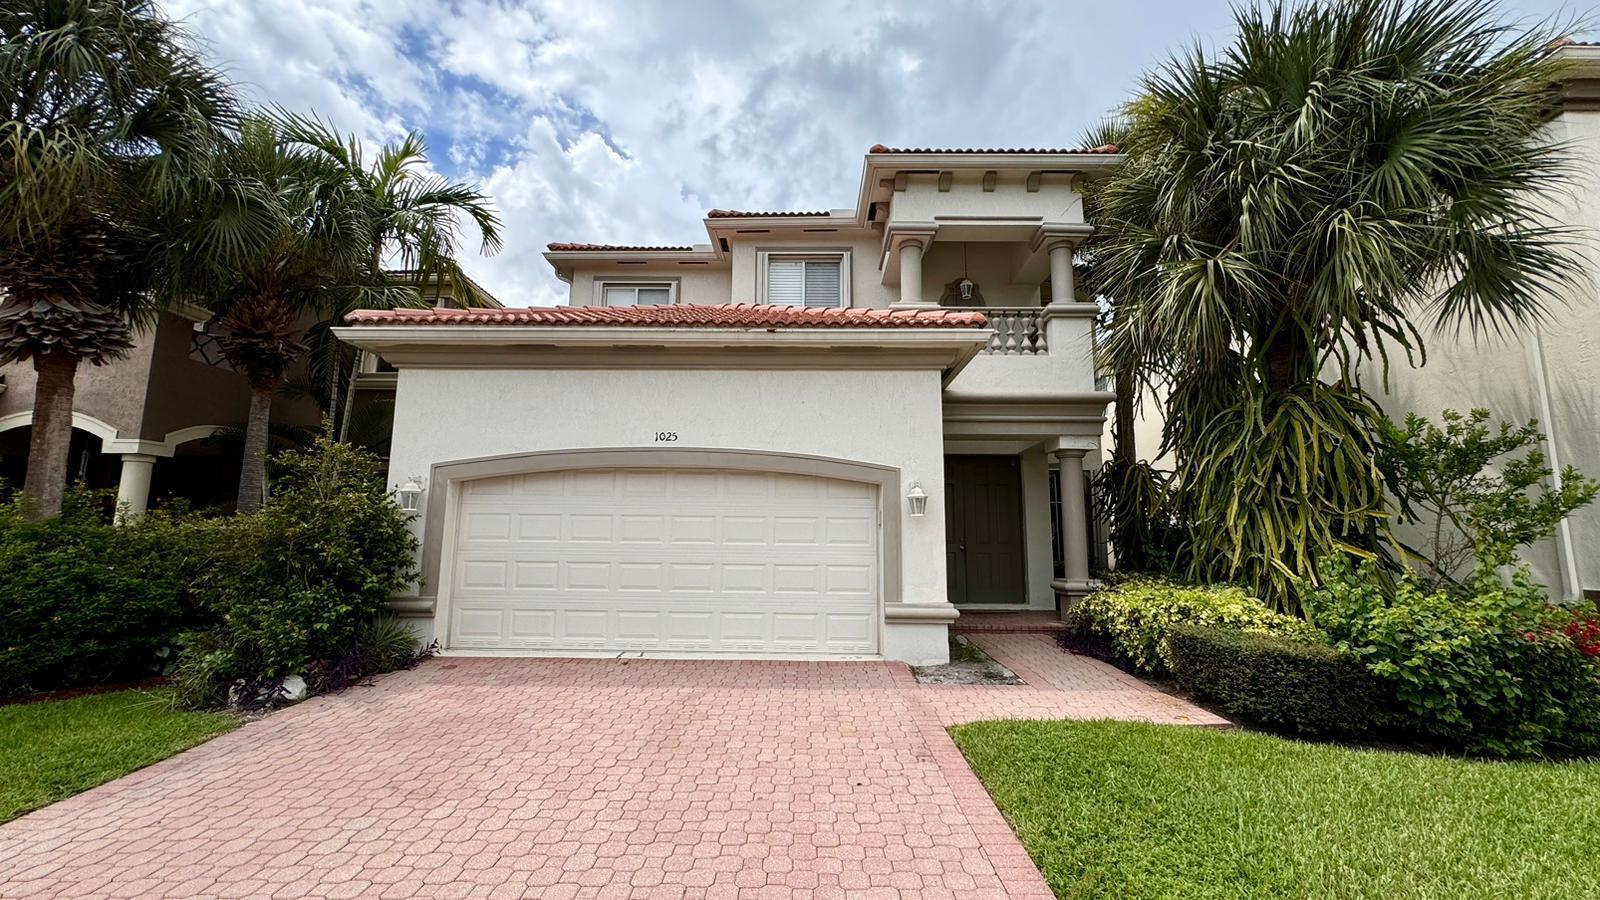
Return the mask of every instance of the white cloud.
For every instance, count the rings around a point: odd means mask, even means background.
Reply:
[[[492,259],[465,258],[467,269],[512,305],[553,303],[566,295],[539,254],[547,241],[703,242],[702,214],[712,206],[820,209],[853,202],[862,154],[870,144],[991,146],[1067,145],[1133,87],[1133,78],[1167,46],[1226,21],[1226,4],[1218,0],[1199,13],[1182,0],[1161,0],[1167,15],[1137,3],[1115,10],[1037,0],[1019,3],[816,0],[812,3],[567,0],[522,3],[502,0],[170,0],[169,12],[184,19],[256,100],[319,114],[368,141],[391,139],[413,128],[427,134],[436,167],[451,177],[475,180],[495,197],[505,222],[506,251]]]

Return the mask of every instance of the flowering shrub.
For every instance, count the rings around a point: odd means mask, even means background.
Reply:
[[[1600,657],[1600,619],[1594,618],[1592,613],[1575,615],[1572,621],[1567,624],[1563,632],[1574,644],[1582,655],[1589,658]]]
[[[1226,585],[1184,585],[1157,579],[1134,578],[1090,595],[1073,605],[1064,616],[1069,636],[1108,647],[1117,660],[1145,674],[1166,675],[1171,667],[1170,630],[1177,625],[1233,628],[1247,633],[1270,634],[1310,641],[1321,640],[1321,633],[1298,618],[1274,612],[1260,600],[1242,588]]]
[[[1586,627],[1547,602],[1524,568],[1505,586],[1492,570],[1481,570],[1462,592],[1425,591],[1414,577],[1405,576],[1391,589],[1379,579],[1370,561],[1357,568],[1342,558],[1324,561],[1320,586],[1303,585],[1306,608],[1313,621],[1330,635],[1337,647],[1387,681],[1420,730],[1434,738],[1459,744],[1472,751],[1500,756],[1530,756],[1555,753],[1589,753],[1600,747],[1600,660],[1585,648],[1593,645]]]

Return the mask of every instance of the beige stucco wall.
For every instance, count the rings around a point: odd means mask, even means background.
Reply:
[[[729,302],[729,268],[726,264],[699,266],[682,266],[673,263],[669,264],[629,266],[579,266],[574,273],[569,292],[569,303],[573,306],[598,305],[602,302],[597,289],[597,281],[616,282],[669,282],[677,285],[679,302],[694,304],[716,304]]]
[[[895,192],[889,219],[891,223],[931,222],[955,218],[981,220],[1005,219],[1024,220],[1036,218],[1047,223],[1083,222],[1081,194],[1078,190],[1076,176],[1065,173],[1041,174],[1037,190],[1027,191],[1027,171],[998,171],[993,191],[983,191],[982,172],[967,170],[953,172],[949,190],[939,191],[939,176],[931,173],[907,175],[905,190]]]
[[[75,410],[111,425],[124,437],[137,437],[143,419],[146,390],[155,343],[153,332],[141,334],[128,357],[110,362],[102,366],[81,365],[75,380]],[[0,396],[0,418],[32,410],[37,379],[30,361],[0,366],[6,389]],[[163,325],[170,319],[182,320],[175,316],[163,316]]]
[[[428,476],[436,463],[541,451],[612,448],[725,449],[811,455],[892,467],[901,471],[902,492],[918,480],[930,496],[926,516],[910,517],[901,502],[901,598],[904,603],[943,603],[946,598],[941,390],[937,371],[590,370],[402,368],[399,379],[389,481],[397,485],[414,476]],[[657,431],[677,432],[680,440],[666,445],[654,440]],[[434,586],[423,586],[421,596],[431,595]]]
[[[164,441],[171,432],[193,427],[243,425],[248,410],[249,388],[243,376],[190,358],[193,321],[173,313],[163,313],[152,328],[140,334],[130,356],[101,366],[81,365],[76,380],[74,411],[114,426],[119,440]],[[0,367],[8,389],[0,397],[0,418],[32,410],[36,379],[30,362]],[[320,411],[309,401],[279,397],[273,406],[273,421],[311,427],[320,424]]]

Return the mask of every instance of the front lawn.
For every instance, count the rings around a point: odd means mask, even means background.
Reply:
[[[234,728],[238,722],[231,714],[174,711],[168,690],[127,690],[63,700],[0,707],[0,823],[166,758]]]
[[[1374,898],[1554,898],[1594,896],[1600,855],[1600,763],[1491,763],[1301,743],[1261,734],[1114,722],[1006,722],[977,723],[953,728],[954,737],[1060,898]]]

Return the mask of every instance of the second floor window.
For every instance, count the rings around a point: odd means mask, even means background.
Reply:
[[[666,305],[672,303],[672,286],[666,283],[654,284],[639,283],[631,284],[608,284],[603,286],[603,305],[614,307]]]
[[[813,257],[792,257],[771,255],[766,260],[765,302],[775,306],[835,307],[844,306],[846,294],[844,283],[845,271],[844,259],[840,255]]]

